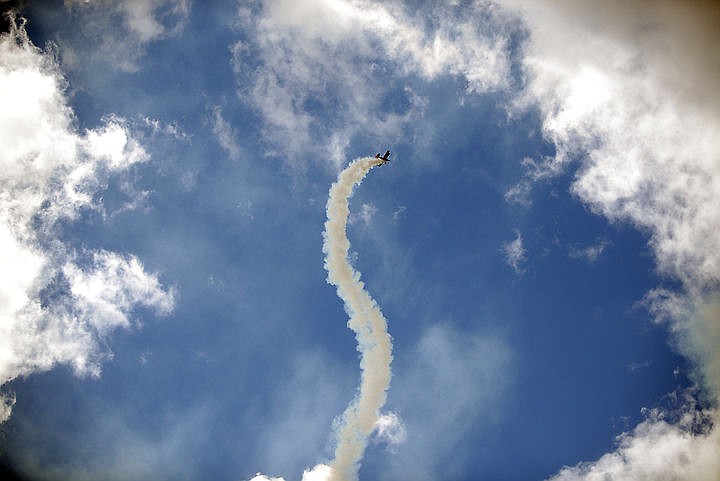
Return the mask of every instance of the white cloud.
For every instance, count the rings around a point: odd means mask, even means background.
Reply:
[[[534,101],[541,109],[545,134],[557,147],[557,155],[540,163],[530,163],[529,175],[533,180],[556,172],[576,158],[582,162],[571,190],[597,212],[612,220],[628,220],[650,234],[659,271],[681,281],[687,294],[684,302],[701,303],[691,309],[669,311],[672,332],[680,332],[701,308],[720,280],[720,178],[720,114],[717,91],[707,89],[707,79],[696,73],[720,75],[716,67],[697,65],[698,52],[681,53],[693,46],[695,38],[718,37],[717,29],[707,27],[720,24],[720,16],[714,11],[698,9],[702,4],[682,7],[670,2],[658,2],[657,9],[650,11],[612,1],[602,7],[583,2],[561,2],[565,8],[538,8],[530,2],[521,6],[531,29],[531,38],[526,48],[525,66],[529,74],[528,101]],[[682,352],[692,358],[703,348],[696,342],[682,342]],[[675,41],[679,44],[665,52],[662,48]],[[716,327],[720,317],[705,323]],[[652,28],[633,30],[641,23]],[[684,68],[688,75],[678,75],[678,70]],[[692,40],[682,37],[686,32]]]
[[[109,169],[114,170],[124,169],[131,164],[142,161],[147,160],[147,154],[144,150],[133,138],[129,137],[126,128],[122,125],[123,121],[119,117],[111,116],[105,120],[106,125],[99,129],[87,131],[84,141],[85,149],[90,156],[105,163]]]
[[[236,139],[237,134],[235,130],[227,120],[222,116],[222,110],[220,106],[215,106],[212,110],[210,121],[212,126],[213,133],[214,133],[220,146],[224,149],[231,159],[236,160],[240,159],[241,148]]]
[[[720,401],[720,354],[717,348],[720,343],[720,294],[717,290],[704,292],[680,293],[661,288],[657,288],[649,292],[644,298],[644,302],[657,321],[667,323],[673,335],[673,339],[679,351],[688,357],[697,368],[691,373],[698,385],[705,389],[709,398],[714,402]]]
[[[302,481],[330,481],[332,470],[328,465],[318,464],[313,469],[303,471]],[[258,472],[250,481],[286,481],[281,477],[269,477]]]
[[[681,293],[656,288],[644,299],[656,319],[666,321],[677,348],[696,365],[695,379],[713,406],[720,394],[720,319],[717,287],[720,282],[720,123],[717,83],[720,76],[720,65],[708,46],[720,41],[720,13],[711,3],[659,1],[654,3],[563,1],[543,3],[520,0],[506,0],[527,22],[530,36],[524,47],[523,65],[527,74],[527,94],[518,105],[537,105],[542,116],[544,135],[556,147],[556,156],[526,163],[528,174],[507,197],[525,199],[531,182],[564,171],[571,162],[580,161],[571,190],[582,202],[612,221],[629,221],[649,235],[659,272],[682,283]],[[716,480],[718,471],[718,427],[711,428],[707,434],[697,434],[673,422],[646,421],[620,440],[618,448],[597,461],[561,471],[554,480],[646,480]],[[717,426],[717,413],[708,410],[705,415],[713,417]]]
[[[591,463],[581,463],[574,467],[566,467],[550,479],[554,481],[594,481],[617,480],[689,481],[716,481],[720,472],[720,458],[717,453],[720,446],[719,432],[716,428],[708,433],[692,433],[690,425],[694,419],[685,419],[675,425],[662,420],[651,419],[643,422],[636,427],[633,432],[621,435],[618,439],[618,446],[616,450]]]
[[[582,259],[591,263],[595,262],[610,244],[608,240],[604,239],[598,239],[594,245],[580,248],[581,247],[571,246],[569,252],[569,256],[574,259]]]
[[[127,313],[135,304],[145,304],[154,307],[159,314],[168,314],[173,308],[173,299],[164,292],[156,278],[147,275],[138,259],[133,257],[125,258],[117,254],[105,251],[95,251],[92,256],[92,267],[85,266],[81,268],[72,263],[67,263],[63,268],[63,273],[70,285],[75,307],[86,315],[89,323],[101,334],[112,328],[129,326]]]
[[[284,481],[284,478],[269,477],[260,473],[257,473],[254,477],[249,480],[250,481]]]
[[[173,293],[162,288],[156,276],[145,273],[138,259],[105,251],[77,251],[62,242],[58,220],[73,220],[82,209],[99,208],[94,197],[109,176],[147,158],[147,154],[129,133],[122,119],[110,115],[98,129],[80,134],[73,129],[73,115],[64,98],[64,81],[52,59],[30,43],[23,29],[19,27],[0,39],[0,141],[4,145],[0,155],[0,270],[5,273],[0,282],[0,385],[22,375],[49,369],[57,363],[70,364],[77,374],[100,374],[100,361],[107,356],[97,342],[115,328],[130,325],[129,313],[135,305],[147,305],[162,314],[169,312],[173,304]],[[8,418],[11,404],[5,394],[0,421]]]
[[[373,434],[373,439],[377,442],[381,442],[386,443],[391,450],[404,443],[407,439],[407,432],[400,416],[396,413],[390,413],[382,414],[375,423],[375,430]]]
[[[526,259],[525,255],[526,251],[523,245],[523,241],[521,233],[517,230],[516,234],[516,238],[512,241],[507,242],[502,245],[501,250],[504,254],[506,263],[513,268],[513,269],[517,274],[521,274],[525,271],[522,266]]]
[[[294,367],[277,380],[270,403],[262,412],[252,414],[255,423],[259,417],[263,428],[256,433],[256,445],[252,446],[258,469],[264,472],[288,474],[301,472],[311,460],[317,459],[318,454],[329,448],[331,439],[330,430],[334,419],[342,410],[348,402],[348,393],[352,393],[355,380],[354,372],[349,370],[325,357],[319,352],[293,354],[288,364]],[[249,449],[245,445],[237,449]],[[297,475],[290,475],[291,480]]]
[[[9,418],[12,412],[12,408],[16,402],[16,398],[14,394],[10,394],[0,393],[0,422],[3,422]]]
[[[63,442],[68,436],[67,432],[51,434],[55,456],[48,456],[44,450],[48,434],[43,425],[28,417],[27,413],[17,413],[17,422],[24,424],[26,440],[42,438],[43,442],[26,444],[23,449],[13,452],[13,466],[20,470],[27,479],[71,479],[75,481],[91,481],[99,479],[117,481],[157,479],[201,479],[207,474],[193,462],[177,463],[178,459],[193,459],[201,447],[209,443],[207,427],[213,419],[217,406],[209,402],[184,407],[181,412],[174,408],[167,409],[168,415],[154,420],[159,424],[155,430],[138,423],[137,405],[128,399],[107,406],[95,399],[94,408],[79,419],[73,420],[72,443]],[[79,404],[87,405],[87,398]]]
[[[338,167],[345,159],[344,150],[353,137],[362,133],[389,141],[400,138],[408,123],[422,115],[425,101],[400,82],[388,82],[388,68],[395,72],[394,78],[416,75],[430,80],[443,75],[463,75],[467,82],[467,91],[482,92],[502,88],[507,82],[509,67],[505,54],[505,38],[491,30],[489,18],[500,15],[500,11],[487,5],[471,7],[475,15],[464,15],[462,10],[442,4],[424,6],[434,25],[431,29],[416,16],[396,3],[346,0],[314,0],[300,4],[289,0],[263,2],[258,17],[249,16],[245,7],[240,7],[238,16],[245,31],[253,32],[253,49],[246,42],[233,45],[233,65],[240,83],[239,94],[259,111],[267,125],[266,135],[280,150],[294,158],[309,152],[327,155],[327,145],[332,145],[330,161]],[[391,94],[403,98],[406,106],[399,108],[390,107],[382,100]],[[254,67],[257,58],[261,66]],[[316,151],[315,144],[323,147]]]
[[[72,52],[64,45],[63,57],[65,66],[72,67],[79,63],[78,57],[83,56],[86,61],[89,54],[95,61],[101,61],[114,68],[130,72],[137,71],[137,62],[143,54],[145,46],[150,42],[177,35],[184,27],[190,12],[190,0],[65,0],[65,6],[71,14],[79,15],[82,19],[80,26],[83,35],[91,39],[92,50],[80,52]],[[110,17],[121,17],[123,26],[117,29],[107,28],[111,23],[106,20]]]
[[[654,361],[648,360],[646,361],[640,362],[636,362],[636,361],[629,364],[627,368],[628,371],[635,372],[646,368],[652,365]]]
[[[398,352],[394,370],[393,385],[389,394],[391,404],[401,415],[407,436],[405,441],[394,448],[379,479],[412,479],[417,481],[447,478],[461,478],[464,467],[473,454],[462,441],[471,436],[477,436],[502,418],[502,402],[513,382],[513,352],[503,339],[477,332],[460,331],[445,322],[428,328],[413,348],[404,355]]]
[[[676,75],[689,62],[678,54],[669,58],[658,53],[659,47],[651,42],[663,33],[674,38],[685,18],[696,19],[705,12],[695,12],[692,7],[675,7],[669,2],[660,2],[657,11],[647,11],[610,2],[608,6],[594,8],[584,2],[560,2],[566,8],[537,8],[532,4],[523,4],[532,33],[524,61],[529,74],[528,101],[537,102],[543,115],[544,132],[557,148],[556,156],[534,166],[529,173],[536,179],[542,171],[556,172],[573,159],[581,158],[582,164],[571,190],[597,212],[613,220],[629,220],[650,233],[660,271],[690,284],[714,282],[720,279],[720,238],[713,226],[720,224],[720,117],[716,93],[701,107],[687,97],[695,85],[702,92],[707,80]],[[649,32],[628,33],[632,27],[642,23],[650,24]],[[662,15],[672,11],[678,14],[680,21]],[[599,22],[605,17],[617,20],[617,24]]]
[[[372,219],[378,210],[373,204],[363,203],[358,213],[350,214],[348,221],[351,225],[361,220],[365,227],[369,225]]]
[[[153,135],[160,133],[178,140],[187,140],[191,137],[185,132],[175,123],[165,123],[160,121],[160,120],[147,117],[143,117],[142,122],[146,127],[148,127]]]

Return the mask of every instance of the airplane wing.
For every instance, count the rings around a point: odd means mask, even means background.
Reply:
[[[388,149],[382,157],[380,153],[377,153],[375,156],[376,159],[380,160],[382,164],[389,162],[390,160],[389,158],[390,152]]]

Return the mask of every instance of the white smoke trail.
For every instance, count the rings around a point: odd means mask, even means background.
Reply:
[[[346,229],[349,212],[349,198],[371,168],[379,164],[376,158],[368,157],[355,160],[339,174],[337,182],[331,186],[327,207],[327,220],[325,224],[323,251],[326,255],[325,268],[328,272],[328,282],[336,286],[339,297],[344,301],[346,310],[349,316],[348,327],[355,332],[361,359],[362,376],[358,394],[343,413],[341,426],[338,430],[335,458],[330,464],[329,481],[352,481],[357,479],[360,461],[366,448],[368,436],[372,433],[380,416],[379,412],[386,400],[386,394],[391,378],[392,345],[391,338],[387,331],[387,323],[376,303],[364,288],[360,275],[348,262],[349,241],[346,235]]]

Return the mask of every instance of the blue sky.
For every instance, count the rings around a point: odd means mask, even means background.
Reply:
[[[353,480],[714,480],[720,472],[717,404],[720,391],[720,257],[719,66],[715,52],[720,15],[711,2],[604,2],[374,2],[369,0],[255,1],[126,0],[24,2],[0,44],[0,133],[2,176],[0,203],[0,397],[0,465],[26,480]],[[391,149],[391,163],[372,169],[350,199],[347,231],[350,262],[381,309],[392,337],[392,379],[361,458],[359,472],[330,474],[343,412],[358,392],[360,354],[344,307],[324,268],[323,239],[329,188],[351,161]]]

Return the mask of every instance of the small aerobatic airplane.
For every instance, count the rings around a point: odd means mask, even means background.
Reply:
[[[391,150],[387,150],[384,155],[380,156],[382,155],[378,152],[375,157],[382,162],[376,165],[383,165],[391,160],[389,159],[390,151]]]

